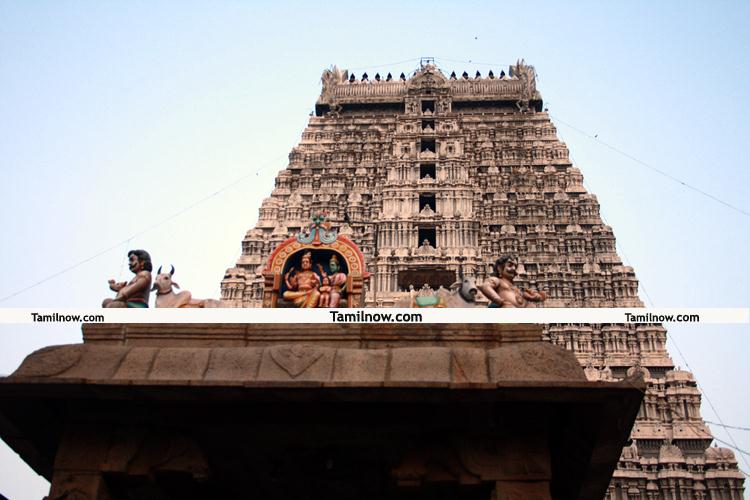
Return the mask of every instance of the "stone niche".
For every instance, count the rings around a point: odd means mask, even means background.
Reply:
[[[541,340],[541,327],[534,325],[305,325],[143,325],[84,325],[84,344],[47,347],[28,356],[15,373],[0,380],[0,436],[51,484],[50,498],[134,499],[141,498],[382,499],[386,498],[525,499],[602,499],[639,408],[644,387],[641,377],[619,382],[588,381],[573,354]]]

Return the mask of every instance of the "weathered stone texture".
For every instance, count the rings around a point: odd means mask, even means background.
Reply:
[[[425,65],[407,79],[358,79],[334,67],[323,74],[323,90],[299,144],[290,153],[288,166],[278,174],[274,191],[263,202],[257,224],[244,235],[241,256],[234,268],[228,269],[222,283],[222,300],[233,307],[259,307],[264,283],[260,274],[270,253],[281,241],[303,228],[313,213],[326,212],[333,226],[360,246],[373,273],[366,299],[369,306],[392,306],[412,285],[419,290],[423,276],[460,269],[478,281],[485,278],[494,259],[509,252],[520,256],[518,286],[534,285],[548,294],[547,307],[641,307],[635,273],[617,255],[613,230],[601,220],[598,199],[584,188],[582,172],[571,163],[566,145],[560,141],[536,87],[534,68],[519,62],[499,77],[447,77],[432,65]],[[643,370],[649,387],[632,435],[633,446],[626,449],[610,488],[610,498],[656,498],[679,491],[682,497],[704,498],[709,491],[738,499],[743,489],[743,477],[730,450],[712,453],[710,433],[699,413],[700,395],[691,374],[675,369],[666,351],[666,330],[660,325],[549,325],[544,339],[574,352],[590,380],[622,380],[632,369]],[[686,459],[663,462],[664,450],[676,448]],[[460,373],[461,361],[454,357],[452,367]],[[482,374],[462,374],[470,380]]]
[[[29,355],[11,379],[51,380],[71,382],[82,381],[93,384],[114,383],[135,383],[158,384],[176,381],[199,385],[215,382],[256,386],[270,383],[292,386],[313,382],[333,387],[376,384],[382,386],[461,386],[527,383],[541,386],[547,383],[588,381],[580,367],[567,352],[539,340],[490,349],[454,347],[396,347],[383,349],[326,347],[312,344],[281,344],[263,347],[156,347],[152,348],[90,344],[61,346],[43,349]],[[59,363],[49,363],[52,358],[64,360],[65,368]]]

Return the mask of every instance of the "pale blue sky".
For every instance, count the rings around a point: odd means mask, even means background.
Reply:
[[[747,261],[750,244],[750,219],[631,161],[561,123],[568,123],[635,157],[750,213],[750,170],[744,149],[750,136],[749,2],[507,2],[332,2],[317,6],[301,2],[0,2],[0,228],[5,236],[0,254],[8,269],[0,286],[2,298],[135,235],[245,175],[250,176],[184,214],[55,279],[1,303],[0,307],[57,306],[95,308],[108,293],[106,279],[128,277],[124,257],[127,248],[148,248],[157,264],[175,264],[179,282],[199,297],[217,297],[224,270],[236,261],[244,232],[255,224],[258,207],[303,129],[320,90],[320,73],[332,64],[360,73],[413,72],[420,56],[433,56],[444,71],[499,71],[522,57],[538,69],[538,87],[576,166],[582,170],[587,188],[598,196],[605,219],[614,229],[621,257],[634,268],[654,306],[748,307],[750,290]],[[670,327],[673,336],[725,423],[750,427],[746,383],[750,376],[750,327],[722,326]],[[40,346],[81,340],[75,327],[0,327],[0,373],[10,373],[28,352]],[[0,456],[0,492],[12,498],[40,498],[46,487],[3,446]],[[750,451],[750,432],[734,431],[739,447]],[[703,417],[718,420],[704,401]],[[670,343],[670,351],[677,365],[685,365]]]

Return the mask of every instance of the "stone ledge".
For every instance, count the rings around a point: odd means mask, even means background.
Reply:
[[[375,349],[340,348],[308,344],[282,344],[260,347],[159,347],[83,344],[46,347],[29,355],[7,381],[37,380],[80,381],[99,383],[120,381],[130,383],[161,383],[180,382],[188,384],[202,383],[229,384],[274,384],[282,386],[297,386],[311,383],[329,386],[403,386],[408,387],[461,386],[492,387],[499,383],[519,382],[527,383],[586,382],[585,374],[572,353],[544,342],[514,344],[490,349],[457,347],[406,347]]]
[[[386,348],[396,345],[406,347],[444,346],[492,348],[510,343],[537,342],[542,338],[542,326],[531,324],[392,324],[151,324],[84,324],[82,328],[85,344],[134,345],[160,347],[164,346],[223,347],[264,346],[286,343],[311,343],[333,347],[366,348]]]

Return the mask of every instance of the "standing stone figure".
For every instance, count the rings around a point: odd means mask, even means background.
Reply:
[[[129,283],[123,282],[116,283],[113,278],[108,281],[110,290],[117,292],[114,299],[108,298],[102,302],[102,307],[107,308],[147,308],[152,279],[151,275],[152,267],[151,258],[148,252],[144,250],[129,250],[128,255],[130,271],[136,275]]]
[[[335,308],[340,306],[341,297],[346,288],[347,275],[341,269],[338,258],[334,253],[329,260],[329,265],[330,275],[326,274],[322,266],[318,264],[320,271],[324,278],[324,287],[327,281],[330,288],[325,289],[329,297],[328,300],[321,300],[320,307],[328,307]],[[323,286],[320,291],[323,292]]]
[[[545,293],[527,289],[521,290],[512,284],[516,274],[517,258],[507,255],[500,258],[495,262],[493,274],[488,278],[484,282],[479,288],[482,292],[490,301],[489,307],[500,307],[519,308],[528,307],[528,302],[543,302],[546,298]]]

